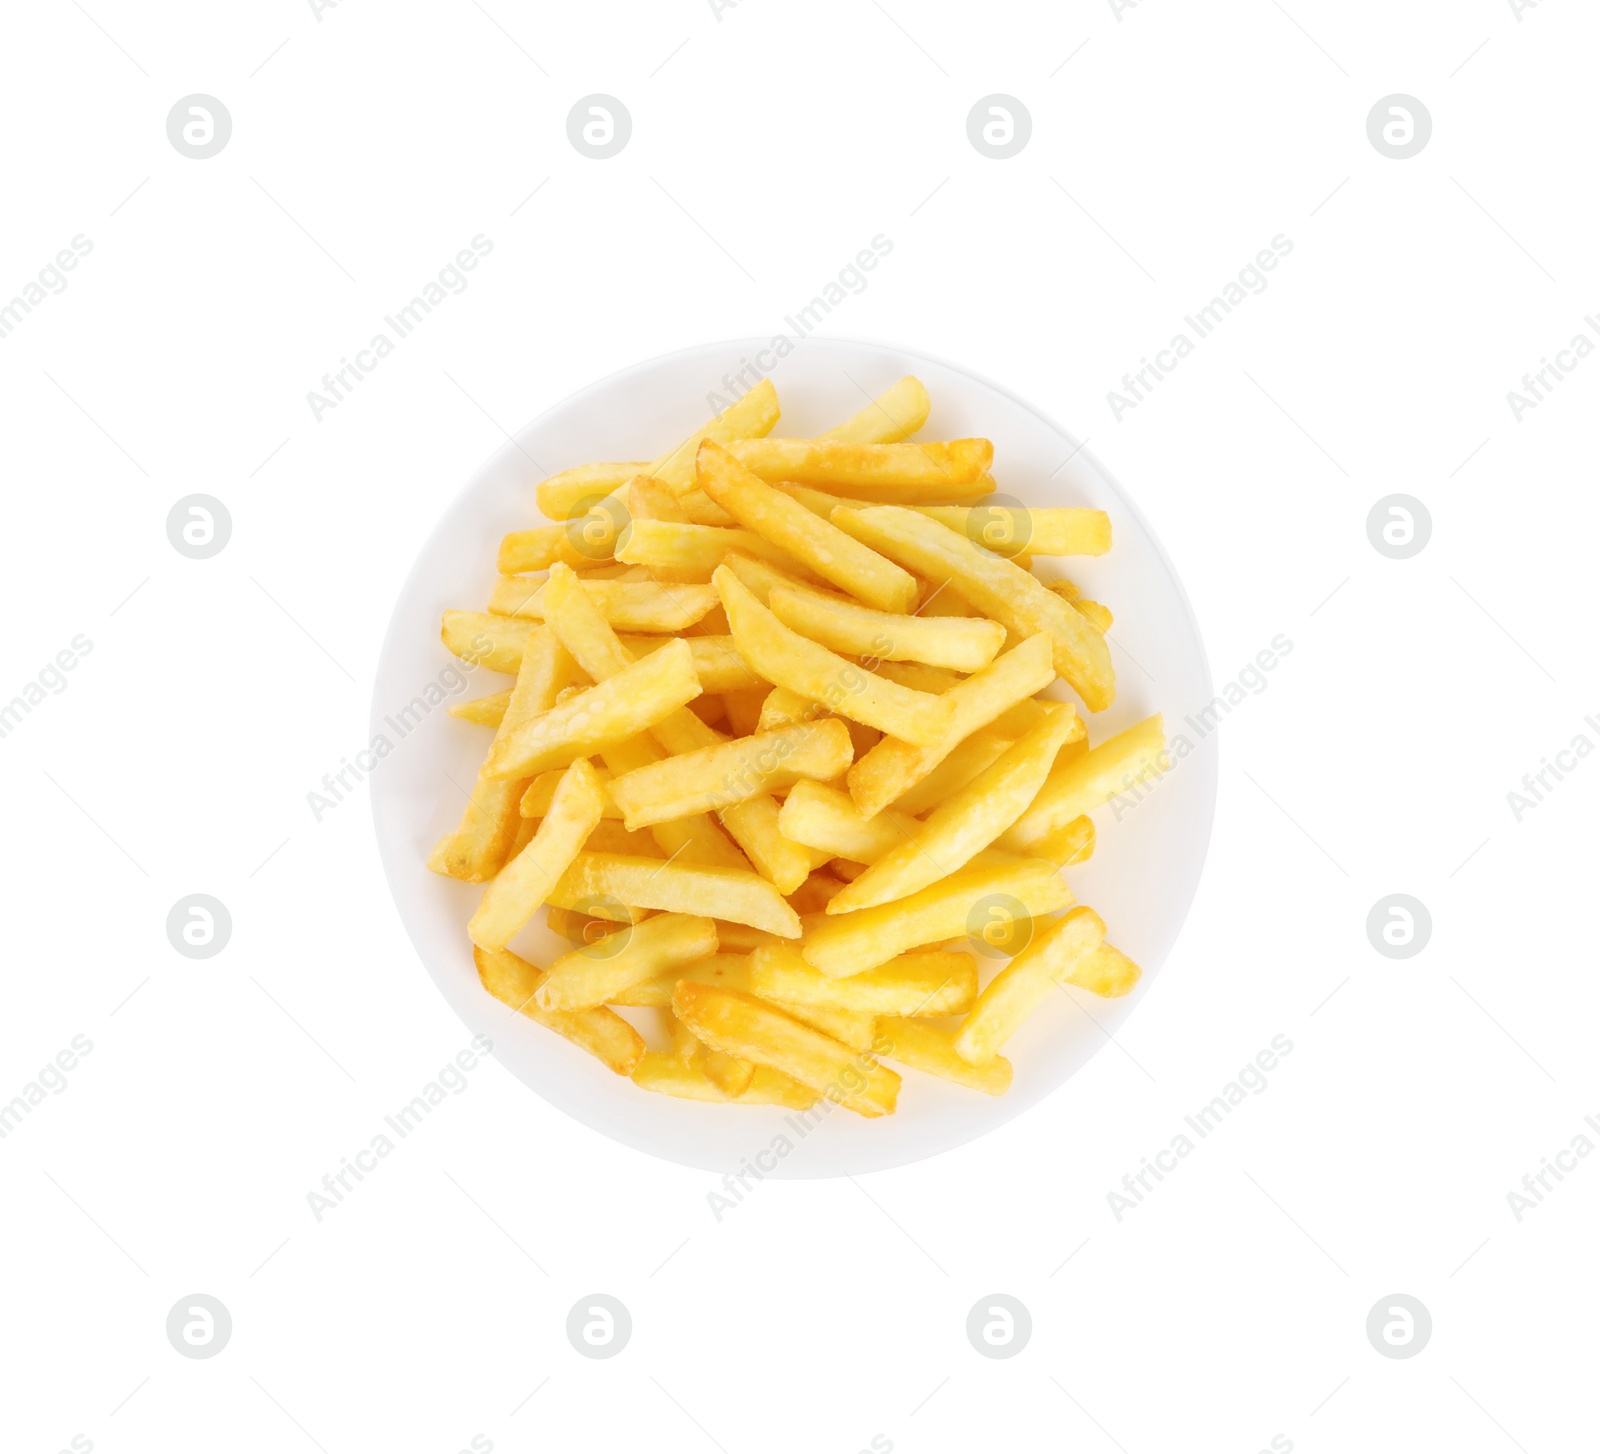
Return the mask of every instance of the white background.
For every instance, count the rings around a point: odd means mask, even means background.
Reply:
[[[55,0],[7,14],[0,300],[18,291],[80,232],[94,250],[0,345],[6,494],[0,700],[19,692],[79,632],[94,649],[0,745],[9,939],[0,1096],[7,1099],[80,1033],[94,1050],[0,1145],[5,1240],[3,1441],[6,1449],[386,1451],[648,1447],[688,1451],[1030,1448],[1149,1450],[1571,1450],[1590,1437],[1600,1160],[1588,1158],[1518,1223],[1506,1196],[1600,1112],[1591,1052],[1594,758],[1517,821],[1505,796],[1600,711],[1591,635],[1594,359],[1517,423],[1505,395],[1600,309],[1594,254],[1593,14],[1573,0],[1361,3],[913,4],[910,0],[537,6],[510,0],[231,6]],[[706,1205],[716,1180],[620,1148],[556,1114],[491,1063],[320,1225],[305,1196],[465,1043],[402,936],[378,867],[364,790],[316,823],[305,796],[364,741],[372,667],[400,580],[451,494],[511,429],[598,375],[685,344],[775,330],[879,232],[894,251],[826,328],[946,356],[1021,392],[1089,442],[1163,537],[1195,603],[1219,686],[1281,632],[1295,651],[1225,726],[1221,801],[1208,870],[1182,943],[1127,1031],[1054,1099],[959,1153],[858,1180],[762,1186],[718,1223]],[[304,396],[479,232],[495,245],[470,282],[319,424]],[[1295,248],[1270,281],[1120,424],[1105,395],[1280,232]],[[1106,1195],[1278,1033],[1295,1044],[1268,1084],[1120,1223]],[[595,1290],[625,1301],[635,1333],[617,1359],[585,1361],[564,1337],[567,1309]],[[211,1361],[180,1359],[163,1333],[169,1307],[199,1290],[231,1309],[233,1341]],[[215,960],[184,960],[166,942],[167,909],[192,891],[227,903],[234,937]],[[979,1358],[963,1331],[970,1306],[1001,1291],[1032,1310],[1033,1341],[1009,1362]],[[195,491],[225,500],[235,534],[213,560],[185,560],[165,538],[170,505]],[[566,112],[591,91],[621,97],[634,118],[630,146],[598,163],[567,143]],[[967,110],[994,91],[1024,100],[1035,130],[1019,157],[992,162],[967,143]],[[1430,907],[1433,939],[1414,960],[1382,959],[1365,937],[1368,908],[1397,891]],[[1435,1331],[1417,1358],[1386,1360],[1366,1340],[1367,1310],[1396,1291],[1422,1299]],[[164,132],[173,102],[200,91],[226,102],[235,132],[212,160],[180,157]],[[1424,100],[1435,132],[1420,156],[1390,161],[1367,141],[1367,112],[1395,91]],[[1432,542],[1398,563],[1367,543],[1367,510],[1395,491],[1426,502]]]

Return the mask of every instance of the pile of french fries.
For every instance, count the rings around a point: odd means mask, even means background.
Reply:
[[[1092,810],[1167,767],[1162,722],[1156,715],[1092,747],[1076,705],[1047,695],[1061,678],[1092,713],[1115,697],[1106,608],[1038,570],[1037,558],[1106,553],[1111,523],[1098,509],[993,507],[989,440],[911,441],[930,413],[927,389],[909,377],[818,439],[772,438],[780,406],[765,381],[656,461],[584,465],[544,480],[536,497],[551,523],[505,536],[488,612],[446,611],[442,639],[461,658],[515,678],[509,689],[450,708],[495,732],[459,825],[432,850],[431,869],[486,888],[467,928],[485,989],[650,1091],[696,1100],[810,1108],[821,1096],[870,1118],[894,1112],[901,1078],[884,1060],[994,1095],[1013,1078],[1001,1046],[1062,985],[1114,997],[1130,991],[1141,970],[1107,941],[1100,916],[1075,902],[1063,872],[1094,852]],[[542,969],[507,948],[540,909],[573,948]],[[660,1010],[666,1033],[655,1050],[616,1008]]]

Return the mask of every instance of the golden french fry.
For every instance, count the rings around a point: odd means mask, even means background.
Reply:
[[[1102,510],[1082,508],[1030,508],[981,502],[968,506],[913,506],[919,512],[997,554],[1014,559],[1024,554],[1054,556],[1106,554],[1112,546],[1110,517]]]
[[[1027,850],[1027,856],[1040,858],[1062,868],[1087,861],[1094,852],[1096,837],[1093,821],[1086,814],[1071,820],[1062,827],[1034,842]]]
[[[715,924],[707,918],[672,913],[656,915],[635,926],[625,926],[554,961],[536,995],[537,1003],[546,1010],[576,1010],[604,1004],[639,981],[658,977],[717,953],[718,943]]]
[[[491,995],[536,1022],[551,1029],[600,1060],[619,1075],[630,1076],[646,1052],[644,1041],[627,1021],[605,1007],[572,1012],[548,1012],[536,1004],[535,995],[544,977],[542,971],[507,950],[486,950],[481,945],[473,950],[480,981]]]
[[[767,606],[783,624],[832,650],[846,655],[890,661],[913,661],[965,672],[976,672],[991,662],[1006,640],[1006,629],[994,621],[961,617],[937,618],[891,614],[831,599],[815,592],[789,587],[773,587],[769,592]]]
[[[459,826],[440,840],[427,862],[433,871],[470,882],[484,882],[493,877],[508,860],[519,828],[517,807],[525,784],[520,779],[489,779],[480,772]],[[495,742],[525,721],[549,709],[557,694],[575,672],[575,665],[551,633],[531,632],[514,687],[507,695],[507,705],[497,729]]]
[[[805,507],[809,511],[825,520],[829,520],[834,509],[842,505],[854,508],[867,508],[878,500],[843,495],[788,481],[775,483],[774,487]]]
[[[503,719],[505,709],[510,699],[510,688],[500,692],[462,702],[451,702],[446,709],[450,715],[458,719],[496,728]]]
[[[709,867],[628,856],[580,853],[549,896],[550,903],[566,908],[589,907],[595,900],[609,900],[638,909],[654,909],[730,920],[766,930],[782,938],[799,938],[801,927],[799,918],[770,882],[747,870]]]
[[[641,472],[628,482],[626,496],[630,514],[633,520],[649,519],[688,524],[688,518],[671,489],[652,476]]]
[[[706,1077],[731,1101],[740,1098],[751,1085],[755,1068],[751,1062],[707,1046],[701,1064]]]
[[[681,497],[695,489],[694,462],[700,444],[708,439],[720,444],[742,439],[758,438],[769,434],[779,418],[779,404],[776,391],[771,381],[765,379],[650,466],[647,473],[660,480]]]
[[[720,820],[760,874],[775,886],[780,894],[790,894],[803,884],[810,873],[827,861],[827,856],[785,838],[779,827],[779,805],[768,793],[756,793],[744,801],[732,804],[721,811]]]
[[[825,713],[821,707],[796,693],[780,686],[772,690],[762,702],[756,731],[763,733],[770,732],[797,723],[814,720]]]
[[[822,719],[672,757],[614,780],[610,792],[631,829],[693,813],[718,811],[760,793],[807,778],[831,781],[845,771],[851,760],[851,744],[844,724],[834,719]]]
[[[675,633],[700,620],[717,602],[716,592],[709,586],[643,582],[583,580],[581,585],[614,629],[653,633]],[[490,612],[537,620],[544,619],[543,597],[546,583],[540,579],[505,575],[498,580],[490,600]]]
[[[625,509],[618,498],[614,496],[596,506],[578,520],[507,533],[502,539],[497,557],[498,570],[506,576],[543,571],[559,561],[577,569],[610,562],[627,519]]]
[[[541,482],[536,489],[536,498],[540,511],[549,519],[566,522],[575,513],[581,514],[580,506],[586,506],[598,499],[612,495],[639,474],[649,469],[645,462],[590,464],[562,471]]]
[[[567,769],[553,796],[551,807],[526,847],[500,870],[486,888],[479,906],[468,925],[469,936],[478,947],[501,950],[545,901],[550,891],[584,847],[585,841],[600,821],[603,804],[603,789],[592,765],[581,757]]]
[[[980,729],[960,743],[927,775],[894,800],[893,807],[904,814],[920,817],[949,799],[995,762],[1013,745],[1014,737],[991,726]]]
[[[956,1053],[951,1035],[913,1019],[885,1017],[877,1021],[876,1032],[882,1039],[880,1054],[910,1067],[992,1095],[1003,1094],[1012,1083],[1012,1065],[998,1054],[980,1065],[969,1064]]]
[[[822,586],[809,586],[796,575],[791,575],[769,561],[742,551],[729,551],[723,562],[764,606],[767,602],[769,591],[774,586],[789,586],[815,590],[819,593],[845,601],[849,598]]]
[[[962,490],[984,477],[993,460],[993,445],[984,438],[922,443],[858,444],[842,441],[765,438],[732,442],[727,449],[746,468],[763,479],[850,490],[854,486],[892,487],[906,497]]]
[[[578,945],[590,944],[615,930],[616,922],[551,906],[547,908],[547,926],[553,933]]]
[[[729,550],[738,550],[769,561],[808,582],[818,579],[794,557],[757,532],[747,529],[654,520],[635,520],[616,556],[623,563],[645,565],[654,572],[671,571],[687,580],[708,581]]]
[[[807,933],[800,948],[806,961],[826,975],[840,979],[872,969],[913,948],[943,942],[972,932],[980,924],[987,928],[997,915],[1007,923],[1048,913],[1072,903],[1072,895],[1053,867],[1039,860],[1024,859],[1011,862],[974,864],[899,901],[828,918],[826,922]]]
[[[697,461],[697,478],[706,495],[750,529],[789,556],[803,563],[810,571],[882,611],[906,612],[916,603],[918,588],[913,576],[755,476],[718,445],[708,442],[702,446]]]
[[[1033,695],[1054,680],[1051,640],[1042,632],[997,657],[989,666],[936,698],[950,705],[952,713],[947,730],[932,745],[920,745],[888,736],[851,767],[848,777],[850,793],[864,816],[871,817],[929,774],[957,745],[991,722],[1010,706]]]
[[[540,774],[529,782],[520,802],[520,812],[523,817],[543,817],[548,813],[555,789],[563,775],[563,770],[555,769]],[[609,791],[611,775],[606,769],[596,768],[596,772],[601,784],[604,801],[603,816],[610,819],[621,819],[621,811],[610,798]]]
[[[1162,717],[1157,714],[1058,766],[1044,783],[1032,805],[1000,839],[1000,847],[1024,853],[1052,832],[1149,778],[1165,772],[1168,766]]]
[[[677,637],[689,646],[694,667],[704,692],[725,693],[754,689],[766,690],[766,686],[741,656],[731,635]],[[658,636],[639,636],[629,634],[619,638],[637,658],[665,649],[671,639]]]
[[[993,554],[966,537],[910,509],[880,506],[858,511],[839,509],[832,518],[841,529],[928,578],[948,577],[959,594],[1013,632],[1025,637],[1047,630],[1052,638],[1055,668],[1075,689],[1092,712],[1107,708],[1115,696],[1115,675],[1105,639],[1067,602],[1018,565]]]
[[[534,629],[533,623],[489,613],[448,610],[443,613],[441,638],[445,646],[460,659],[497,671],[513,674],[518,672],[529,633]]]
[[[837,915],[903,898],[956,871],[1000,837],[1026,811],[1050,773],[1056,755],[1078,720],[1061,712],[1044,720],[969,784],[933,812],[916,830],[915,837],[892,848],[828,904],[827,913]]]
[[[673,1054],[646,1051],[632,1073],[633,1082],[643,1089],[680,1098],[743,1105],[775,1105],[798,1110],[810,1109],[818,1099],[817,1094],[788,1077],[767,1067],[755,1067],[753,1077],[744,1093],[732,1102],[708,1079],[702,1061],[686,1064]]]
[[[868,819],[861,815],[848,794],[820,782],[795,783],[778,814],[778,829],[786,838],[835,857],[870,865],[907,842],[913,841],[924,825],[891,807]]]
[[[726,1053],[780,1071],[842,1106],[868,1117],[893,1113],[900,1079],[863,1052],[856,1052],[755,998],[737,992],[681,981],[673,993],[673,1008],[703,1042]]]
[[[961,1014],[969,1010],[979,990],[976,959],[969,953],[935,951],[903,954],[873,969],[843,978],[829,977],[807,963],[798,947],[784,942],[757,949],[750,958],[750,991],[766,999],[857,1014],[925,1017]]]
[[[869,1014],[841,1010],[825,1006],[788,1003],[763,994],[758,997],[772,1001],[784,1014],[857,1051],[872,1051],[875,1037],[875,1018]]]
[[[549,767],[563,765],[609,744],[635,736],[700,694],[701,689],[687,642],[679,640],[516,728],[493,746],[485,771],[491,777],[530,776]]]
[[[925,424],[932,403],[924,385],[915,376],[907,376],[885,391],[856,414],[819,436],[823,440],[862,444],[894,443],[908,438]]]
[[[1041,930],[1036,923],[1032,941],[985,987],[955,1036],[953,1047],[958,1056],[971,1065],[982,1065],[993,1059],[1001,1046],[1050,994],[1057,983],[1066,983],[1103,941],[1106,926],[1092,910],[1081,906]]]
[[[727,612],[741,656],[762,676],[838,713],[908,741],[925,745],[939,740],[947,729],[953,714],[945,699],[916,692],[872,675],[853,663],[791,631],[752,595],[729,568],[720,566],[713,578]]]
[[[744,991],[748,989],[749,955],[724,951],[648,980],[641,981],[618,992],[609,1003],[628,1008],[660,1008],[670,1010],[673,988],[682,980]],[[719,939],[726,943],[727,927],[743,927],[718,924]],[[676,1020],[671,1017],[669,1029]]]
[[[1107,943],[1101,943],[1091,954],[1077,962],[1061,981],[1084,989],[1104,998],[1115,998],[1129,993],[1137,983],[1142,973],[1140,966],[1123,953]]]

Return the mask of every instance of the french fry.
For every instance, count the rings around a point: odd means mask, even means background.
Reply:
[[[581,524],[571,521],[565,524],[544,526],[509,533],[502,538],[497,557],[498,570],[506,576],[542,571],[559,562],[577,568],[599,565],[613,560],[623,526],[618,523],[625,516],[619,502],[615,516],[599,506],[590,511]]]
[[[612,495],[636,476],[649,469],[644,462],[590,464],[559,472],[542,481],[535,490],[539,510],[548,518],[558,521],[567,521],[579,507],[598,498]]]
[[[585,914],[549,906],[547,910],[547,926],[551,932],[580,946],[590,944],[610,933],[616,928],[615,922]]]
[[[944,942],[968,933],[975,917],[988,907],[1010,918],[1036,917],[1070,905],[1073,896],[1050,864],[1026,859],[1014,862],[974,864],[899,901],[828,918],[826,922],[807,934],[800,949],[806,961],[830,977],[843,978],[873,969],[911,949]]]
[[[628,481],[626,499],[633,520],[649,519],[688,524],[688,517],[670,488],[648,473],[640,473]]]
[[[510,688],[500,692],[462,702],[451,702],[446,709],[451,716],[458,719],[496,728],[503,719],[504,712],[510,698]]]
[[[1018,565],[988,552],[966,537],[914,511],[896,507],[876,507],[858,511],[839,509],[832,518],[841,529],[929,578],[949,577],[960,594],[1008,629],[1024,637],[1046,630],[1051,634],[1056,671],[1070,683],[1092,712],[1107,708],[1115,696],[1115,676],[1105,639],[1067,602]]]
[[[551,964],[535,999],[546,1010],[577,1010],[603,1004],[639,981],[657,977],[717,953],[718,941],[714,923],[708,918],[669,913],[657,915],[636,926],[624,927],[596,941],[562,956]]]
[[[862,444],[887,444],[906,439],[925,424],[932,403],[924,385],[915,376],[906,376],[878,396],[856,414],[819,436],[823,440]]]
[[[783,1002],[858,1014],[923,1017],[962,1014],[971,1008],[978,991],[977,960],[969,953],[936,951],[904,954],[872,969],[844,978],[829,977],[807,963],[796,945],[778,943],[756,950],[750,960],[750,991],[762,997]]]
[[[1121,997],[1132,990],[1143,973],[1138,964],[1108,943],[1101,943],[1091,954],[1077,962],[1061,982],[1073,985],[1105,998]]]
[[[922,514],[971,539],[992,552],[1010,558],[1025,554],[1050,556],[1101,555],[1109,551],[1112,543],[1110,518],[1103,510],[1080,508],[1030,508],[980,503],[969,506],[913,506]]]
[[[756,731],[763,733],[770,732],[798,723],[813,720],[824,713],[818,705],[785,688],[779,687],[773,689],[762,702]]]
[[[1046,780],[1033,804],[1002,837],[998,846],[1022,853],[1064,825],[1151,777],[1168,770],[1163,721],[1158,713],[1057,767]]]
[[[730,954],[747,955],[767,943],[779,942],[778,937],[769,932],[746,925],[718,919],[717,924],[720,946]]]
[[[848,597],[823,586],[809,586],[796,575],[791,575],[769,561],[742,551],[729,551],[723,562],[763,605],[767,604],[770,589],[775,586],[788,586],[815,590],[819,593],[845,601]]]
[[[534,629],[533,623],[489,613],[448,610],[443,613],[441,638],[446,647],[463,660],[497,671],[514,674],[518,672],[529,633]]]
[[[753,997],[732,991],[681,981],[673,994],[673,1009],[707,1045],[782,1072],[841,1105],[869,1118],[894,1112],[900,1078],[862,1052],[854,1051]]]
[[[672,1054],[646,1051],[633,1071],[632,1079],[641,1089],[686,1099],[745,1105],[775,1105],[798,1110],[810,1109],[819,1098],[817,1094],[788,1077],[767,1067],[755,1067],[749,1086],[743,1094],[731,1102],[707,1077],[702,1062],[686,1064]]]
[[[616,993],[610,1003],[629,1008],[660,1008],[670,1010],[673,988],[682,980],[743,991],[748,989],[749,958],[747,954],[724,951],[650,979],[638,982]],[[719,939],[724,939],[727,926],[719,925]]]
[[[924,825],[891,807],[868,819],[861,815],[848,794],[820,782],[795,783],[778,814],[778,828],[786,838],[836,857],[871,865],[903,844],[914,841]]]
[[[871,1052],[875,1039],[875,1019],[872,1015],[817,1005],[798,1004],[777,1000],[770,996],[760,995],[763,999],[770,1000],[783,1013],[856,1051]]]
[[[991,1062],[1003,1044],[1050,994],[1057,983],[1066,983],[1104,939],[1105,925],[1093,910],[1080,906],[1034,935],[1029,944],[985,987],[955,1036],[953,1047],[957,1055],[972,1066]]]
[[[1010,706],[1033,695],[1054,680],[1051,640],[1042,632],[999,656],[987,667],[936,699],[950,705],[952,714],[945,732],[932,745],[920,745],[889,735],[849,769],[848,778],[850,794],[864,816],[871,817],[933,771],[958,744],[993,721]]]
[[[474,944],[486,949],[502,949],[542,905],[550,891],[583,849],[586,840],[601,819],[604,792],[592,765],[581,757],[567,769],[553,796],[551,807],[526,847],[501,869],[487,887],[479,906],[468,925],[468,933]]]
[[[766,684],[758,678],[741,656],[731,635],[680,637],[690,648],[694,668],[704,692],[724,693],[755,689],[766,690]],[[658,636],[638,636],[629,634],[619,638],[637,658],[662,650],[670,643],[669,639]]]
[[[990,725],[975,732],[960,743],[927,775],[894,800],[893,807],[904,814],[919,817],[946,801],[999,759],[1013,745],[1014,737]]]
[[[648,473],[660,480],[681,497],[695,489],[694,462],[700,444],[708,439],[720,444],[768,435],[779,418],[779,404],[776,391],[770,380],[764,380],[648,467]]]
[[[890,614],[827,598],[818,593],[787,587],[770,589],[767,607],[788,627],[834,651],[852,656],[897,661],[912,661],[974,673],[990,663],[1006,641],[1006,629],[993,621],[961,617],[939,618]]]
[[[805,581],[818,579],[793,557],[755,530],[654,520],[636,520],[617,554],[620,561],[648,566],[654,573],[671,572],[676,580],[707,582],[729,551],[736,550],[768,560]]]
[[[993,460],[993,445],[987,439],[961,439],[939,442],[860,445],[842,441],[765,438],[731,442],[727,450],[747,469],[767,481],[787,481],[848,491],[854,486],[893,488],[908,498],[918,495],[956,493],[982,479]]]
[[[563,765],[612,743],[632,737],[700,694],[701,688],[687,643],[680,639],[620,673],[581,692],[547,712],[520,725],[494,745],[484,771],[490,777],[532,776],[548,767]]]
[[[913,743],[925,745],[941,740],[953,716],[945,699],[916,692],[867,673],[853,663],[793,632],[762,606],[729,568],[721,566],[713,577],[733,629],[734,640],[742,657],[763,677],[846,716]]]
[[[881,1037],[881,1055],[929,1074],[993,1095],[1003,1094],[1010,1086],[1013,1074],[1011,1063],[997,1054],[980,1065],[973,1065],[956,1054],[951,1035],[913,1019],[887,1017],[877,1020],[876,1034]]]
[[[727,710],[729,724],[735,736],[749,736],[759,731],[763,704],[774,688],[764,683],[752,688],[723,692],[722,696]]]
[[[802,929],[798,917],[771,883],[750,871],[708,867],[629,856],[580,853],[549,896],[549,903],[572,909],[588,901],[610,900],[639,909],[653,909],[730,920],[763,929],[782,938],[798,938]]]
[[[844,772],[852,760],[849,733],[837,719],[822,719],[685,753],[622,776],[611,783],[611,793],[630,829],[694,813],[721,810],[763,792],[807,778],[830,781]]]
[[[1027,856],[1040,858],[1062,868],[1085,862],[1093,855],[1096,841],[1096,834],[1093,822],[1088,816],[1083,815],[1071,820],[1062,827],[1034,842],[1027,850]]]
[[[976,854],[996,841],[1029,807],[1050,772],[1057,752],[1077,722],[1075,717],[1062,713],[1047,718],[963,789],[935,810],[911,839],[895,846],[830,902],[827,911],[831,916],[871,907],[908,896],[964,866]]]
[[[470,882],[485,882],[496,874],[506,861],[518,829],[518,805],[523,794],[523,782],[516,779],[489,779],[480,773],[458,827],[439,841],[427,863],[433,871]],[[576,667],[551,633],[533,633],[521,663],[516,685],[509,694],[495,740],[531,717],[548,710]]]
[[[790,894],[803,884],[810,873],[827,861],[827,856],[789,840],[781,832],[779,825],[780,807],[769,793],[757,792],[744,801],[728,805],[719,815],[724,826],[735,839],[758,872],[776,887],[780,894]]]
[[[676,633],[700,620],[718,603],[716,593],[709,585],[703,586],[646,582],[601,581],[583,580],[583,588],[614,629],[651,633]],[[542,580],[517,576],[502,576],[497,582],[490,600],[490,612],[537,620],[544,619],[543,597],[546,583]]]
[[[697,462],[697,478],[706,495],[747,527],[833,585],[886,612],[907,612],[916,602],[919,587],[910,574],[755,476],[718,445],[708,442],[701,447]]]
[[[618,820],[602,818],[582,844],[583,851],[654,857],[667,855],[658,852],[660,846],[649,831],[629,831]],[[523,818],[524,823],[531,821]]]
[[[543,972],[509,951],[475,947],[474,960],[481,982],[490,994],[520,1013],[559,1034],[598,1059],[619,1075],[630,1076],[645,1054],[645,1045],[636,1030],[624,1019],[605,1007],[572,1012],[549,1012],[537,1005],[534,998],[543,978]]]
[[[755,1066],[749,1061],[708,1046],[705,1051],[701,1064],[706,1077],[730,1100],[739,1099],[747,1090],[752,1082]]]
[[[545,816],[549,811],[555,789],[563,775],[563,770],[557,769],[541,773],[529,782],[520,802],[520,812],[523,817],[534,818]],[[602,787],[603,805],[603,817],[620,820],[621,811],[610,797],[609,790],[612,775],[607,769],[595,768]]]

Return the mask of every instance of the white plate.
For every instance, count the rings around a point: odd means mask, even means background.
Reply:
[[[1111,514],[1115,547],[1106,558],[1062,561],[1063,571],[1113,611],[1118,699],[1090,723],[1094,742],[1158,710],[1194,747],[1161,782],[1095,814],[1100,841],[1091,862],[1069,875],[1078,898],[1102,913],[1112,940],[1146,971],[1134,995],[1108,1002],[1085,995],[1057,996],[1005,1047],[1016,1074],[1009,1094],[991,1098],[906,1069],[897,1114],[869,1121],[842,1110],[805,1118],[774,1108],[706,1105],[649,1094],[487,995],[478,984],[465,927],[482,890],[431,874],[423,862],[436,839],[455,824],[491,734],[433,707],[413,725],[400,715],[409,703],[455,689],[462,698],[501,690],[511,679],[483,670],[459,675],[438,634],[443,609],[483,609],[494,581],[496,548],[503,533],[540,522],[533,488],[545,474],[594,460],[651,459],[716,410],[707,395],[732,392],[723,380],[762,352],[766,339],[708,345],[650,361],[592,385],[550,410],[486,463],[448,506],[405,584],[383,648],[374,693],[372,732],[392,745],[370,778],[379,850],[402,920],[430,976],[469,1029],[489,1036],[502,1063],[549,1102],[608,1137],[671,1160],[718,1172],[812,1178],[890,1168],[960,1145],[1020,1113],[1062,1085],[1104,1045],[1155,983],[1187,913],[1205,860],[1216,791],[1216,737],[1197,733],[1182,721],[1213,698],[1205,655],[1191,609],[1169,562],[1133,503],[1063,429],[995,385],[932,359],[885,347],[821,338],[803,341],[772,373],[784,412],[777,433],[805,437],[829,427],[908,372],[922,378],[934,401],[924,438],[991,437],[1001,491],[1026,505],[1093,505]],[[542,964],[567,947],[537,921],[512,946]]]

